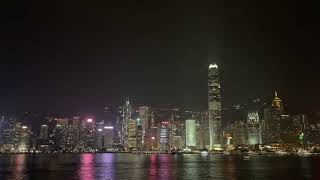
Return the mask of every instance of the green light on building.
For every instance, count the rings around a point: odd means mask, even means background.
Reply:
[[[194,120],[188,119],[190,120],[186,120],[186,145],[187,147],[194,146],[195,148],[196,144],[196,131],[195,120]]]
[[[299,141],[303,141],[304,139],[304,133],[301,133],[299,136]]]

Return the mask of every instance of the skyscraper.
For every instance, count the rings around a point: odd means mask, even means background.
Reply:
[[[127,97],[126,102],[122,109],[122,116],[121,129],[121,133],[120,144],[122,144],[126,149],[128,146],[128,130],[129,124],[131,120],[131,115],[132,111],[129,100]]]
[[[130,150],[131,149],[137,148],[137,125],[135,120],[131,119],[132,120],[128,121],[128,137],[127,144],[128,142],[127,146]]]
[[[203,126],[201,126],[198,122],[196,125],[196,148],[199,149],[203,149]]]
[[[1,142],[2,141],[0,145],[1,145],[0,150],[2,152],[15,152],[13,151],[17,149],[17,141],[15,128],[16,124],[16,122],[15,118],[3,116],[0,117],[1,125],[2,126],[0,130],[2,140],[1,138]]]
[[[222,122],[221,109],[221,91],[219,70],[217,64],[211,64],[209,65],[208,74],[208,103],[209,123],[210,145],[209,149],[221,149],[222,137],[222,131],[221,126]]]
[[[283,106],[282,101],[278,96],[278,94],[276,90],[275,92],[275,96],[273,101],[272,102],[272,107],[273,107],[278,111],[280,111],[280,113],[283,113]]]
[[[150,123],[149,125],[149,118],[150,108],[146,106],[142,106],[140,107],[139,108],[139,118],[141,123],[142,129],[142,143],[144,146],[147,137],[148,131],[151,125]]]
[[[15,127],[16,134],[16,138],[18,142],[17,145],[18,145],[18,149],[17,147],[18,152],[28,152],[29,150],[31,145],[30,141],[31,131],[30,127],[25,126],[20,123],[17,123]]]
[[[194,147],[192,148],[196,147],[196,123],[195,123],[196,121],[192,119],[187,119],[185,125],[186,123],[186,147]]]
[[[281,119],[281,114],[283,113],[282,102],[280,98],[278,96],[276,91],[275,93],[275,97],[273,101],[272,102],[271,106],[265,108],[264,112],[264,116],[263,135],[263,143],[266,144],[279,143],[281,140],[281,135],[280,137],[281,131],[281,125],[280,127]]]
[[[113,127],[111,126],[104,126],[103,133],[104,131],[103,138],[103,147],[108,148],[112,148],[113,146]]]
[[[242,145],[246,143],[246,126],[244,122],[240,121],[235,121],[231,126],[233,127],[231,127],[233,134],[233,144],[240,145]]]
[[[247,123],[248,142],[248,144],[254,145],[255,144],[261,144],[261,133],[259,115],[257,111],[251,111],[253,112],[248,112]]]
[[[159,123],[158,126],[158,140],[159,138],[158,144],[159,142],[158,146],[159,150],[169,150],[169,136],[170,128],[169,130],[170,125],[169,127],[169,122],[164,121],[164,122]]]
[[[104,125],[106,124],[102,121],[98,123],[97,122],[96,127],[97,127],[95,135],[96,143],[96,148],[101,150],[102,149],[108,149],[113,147],[113,128],[112,126]]]
[[[2,136],[4,128],[4,126],[3,128],[5,121],[4,120],[4,116],[1,116],[0,119],[0,151],[1,151],[3,143],[3,134]]]
[[[143,149],[143,134],[142,125],[140,120],[139,118],[137,119],[136,130],[137,146],[138,149],[141,150]]]
[[[46,124],[42,125],[41,124],[40,135],[40,139],[47,140],[48,138],[48,125],[44,125]]]
[[[80,138],[81,142],[80,144],[84,147],[85,151],[92,151],[95,147],[95,132],[96,120],[91,118],[87,118],[89,119],[84,119],[82,122],[82,126]],[[68,132],[73,134],[70,128],[70,132]],[[71,137],[71,135],[68,136]],[[74,143],[73,141],[72,144]]]
[[[210,147],[210,140],[209,123],[209,119],[207,110],[206,112],[203,112],[201,118],[201,120],[202,132],[203,130],[202,135],[202,148],[206,148],[209,149]]]

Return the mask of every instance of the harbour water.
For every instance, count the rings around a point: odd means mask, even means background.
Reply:
[[[235,180],[268,179],[277,180],[320,179],[320,157],[316,156],[309,157],[289,156],[253,156],[246,160],[242,156],[224,155],[214,155],[204,156],[193,154],[178,155],[162,154],[153,154],[149,155],[141,154],[117,153],[97,153],[95,154],[0,154],[0,179],[16,179],[49,180],[53,179],[62,180],[73,179],[88,180],[111,179],[146,179],[150,180],[163,179],[226,179]]]

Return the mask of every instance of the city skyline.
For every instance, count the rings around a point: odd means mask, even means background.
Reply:
[[[0,8],[0,179],[73,179],[88,180],[111,179],[200,179],[291,179],[320,179],[320,174],[316,167],[320,167],[320,68],[320,26],[317,6],[312,1],[276,1],[264,0],[254,1],[194,0],[109,0],[87,1],[79,0],[45,1],[32,0],[28,1],[4,1]]]
[[[308,149],[309,152],[318,152],[313,147],[318,145],[320,135],[317,129],[320,125],[318,121],[314,121],[304,114],[288,114],[282,106],[282,102],[276,91],[273,99],[268,104],[257,100],[246,106],[236,106],[226,112],[231,116],[221,117],[222,110],[220,106],[220,85],[218,69],[217,65],[210,65],[208,69],[208,99],[209,107],[208,111],[202,112],[173,109],[160,109],[146,106],[131,108],[128,97],[123,106],[115,109],[105,108],[102,118],[84,115],[64,117],[44,114],[28,113],[18,117],[7,115],[0,115],[0,149],[2,153],[42,153],[65,152],[73,153],[86,152],[107,152],[154,151],[168,152],[170,150],[173,154],[182,151],[186,153],[191,151],[195,153],[202,149],[206,149],[213,152],[220,152],[225,151],[241,153],[243,148],[258,152],[258,144],[260,151],[269,152],[282,151],[300,153],[301,148]]]

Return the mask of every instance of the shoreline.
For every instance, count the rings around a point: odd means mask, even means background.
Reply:
[[[128,152],[121,151],[117,152],[67,152],[47,153],[0,153],[0,155],[17,155],[21,154],[36,155],[51,155],[70,154],[128,154],[141,155],[162,154],[166,154],[174,156],[187,155],[198,155],[203,156],[199,153],[185,153],[173,154],[169,152],[155,152],[157,151],[151,152]],[[243,153],[234,153],[230,154],[226,153],[210,153],[207,155],[204,156],[246,156],[244,155],[256,156],[272,156],[276,157],[281,156],[297,156],[301,157],[312,156],[320,156],[320,153],[286,153],[282,154],[276,153],[253,153],[249,154]]]

